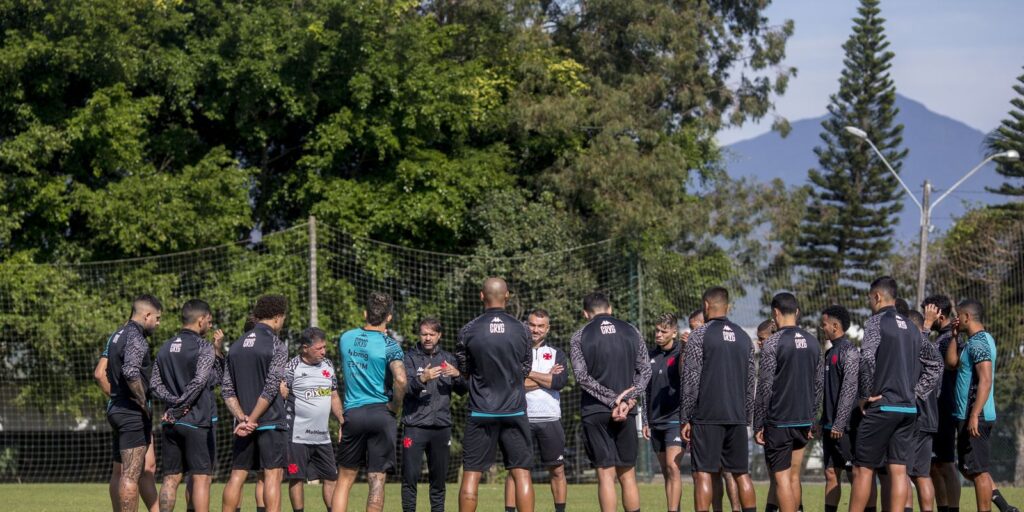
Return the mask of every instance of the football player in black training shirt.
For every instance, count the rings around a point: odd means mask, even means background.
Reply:
[[[643,432],[644,437],[650,440],[663,474],[668,512],[679,511],[682,489],[680,466],[684,447],[679,433],[679,369],[681,365],[681,342],[676,341],[678,330],[678,319],[673,313],[666,313],[659,316],[655,326],[655,347],[648,349],[651,367],[651,377],[646,390],[646,410],[643,416],[644,423]]]
[[[873,314],[866,323],[858,373],[858,391],[859,405],[864,414],[858,427],[854,452],[854,480],[850,508],[851,512],[862,512],[867,505],[876,469],[885,463],[890,483],[889,510],[897,510],[904,507],[908,496],[907,465],[912,459],[917,411],[917,398],[925,396],[935,388],[942,368],[930,361],[923,350],[920,331],[903,316],[896,311],[895,304],[897,285],[895,280],[887,276],[875,280],[869,290],[869,304]]]
[[[683,440],[690,443],[694,486],[695,508],[697,512],[707,512],[711,506],[712,478],[723,470],[732,473],[736,479],[743,512],[753,512],[756,507],[756,497],[749,473],[747,425],[751,422],[756,378],[753,343],[742,328],[728,319],[729,295],[725,288],[715,287],[703,293],[705,324],[691,333],[685,347],[682,375],[680,415],[681,433]]]
[[[917,397],[917,404],[918,412],[912,462],[908,466],[908,473],[917,489],[920,510],[924,512],[930,512],[934,510],[935,493],[933,484],[930,474],[934,437],[938,427],[937,397],[938,387],[923,397]],[[940,364],[944,364],[937,347],[928,337],[927,331],[924,326],[924,316],[918,311],[912,310],[906,315],[921,332],[922,340],[922,350]]]
[[[155,448],[152,436],[145,455],[144,467],[138,483],[140,497],[145,505],[145,509],[151,512],[159,512],[159,507],[155,482],[156,462]],[[94,369],[93,377],[103,393],[109,399],[111,392],[111,386],[107,377],[108,355],[111,341],[122,336],[124,331],[124,325],[109,336]],[[113,434],[113,456],[112,468],[108,488],[112,506],[115,512],[120,510],[119,487],[121,476],[121,468],[120,455],[117,444],[117,435]]]
[[[823,363],[817,338],[796,325],[800,312],[797,299],[790,292],[776,294],[771,303],[773,321],[779,330],[763,343],[759,368],[759,378],[753,423],[756,442],[764,446],[766,463],[776,486],[776,496],[780,510],[784,512],[795,512],[801,502],[800,475],[804,449],[812,436],[811,428],[815,421],[822,394]]]
[[[820,422],[826,482],[825,497],[825,512],[836,512],[841,496],[840,473],[846,472],[848,480],[852,483],[852,448],[850,432],[850,418],[856,403],[859,350],[845,335],[851,324],[849,312],[842,305],[832,305],[822,311],[820,317],[820,330],[832,346],[825,352],[825,371],[823,404]]]
[[[285,323],[288,310],[287,298],[280,295],[269,295],[258,298],[251,314],[256,322],[254,328],[232,344],[228,353],[222,384],[222,396],[235,421],[232,470],[223,493],[222,508],[225,512],[234,512],[240,503],[242,490],[249,471],[263,470],[263,497],[268,512],[279,512],[281,507],[280,493],[288,441],[288,423],[283,400],[280,396],[280,384],[284,379],[288,359],[286,343],[277,336]]]
[[[637,400],[646,388],[651,372],[646,345],[640,332],[632,325],[612,316],[612,306],[607,296],[596,291],[583,298],[583,315],[589,322],[573,335],[570,344],[570,357],[577,382],[581,389],[581,413],[586,453],[597,471],[600,509],[604,512],[611,512],[616,509],[615,484],[616,478],[621,486],[623,506],[627,512],[640,510],[639,495],[635,477],[635,467],[638,444],[634,426]]]
[[[221,381],[224,362],[219,346],[224,333],[218,329],[213,335],[214,343],[207,342],[204,337],[213,325],[210,306],[202,300],[192,299],[184,304],[181,311],[182,330],[162,345],[154,362],[151,384],[154,394],[163,401],[166,407],[162,422],[163,483],[160,494],[161,510],[173,510],[179,485],[185,473],[190,475],[190,510],[205,512],[209,510],[210,488],[215,468],[215,448],[213,427],[217,412],[213,384]]]
[[[938,420],[937,431],[933,439],[931,476],[935,492],[936,505],[939,512],[958,512],[961,493],[960,477],[956,469],[956,435],[957,423],[954,417],[956,374],[955,370],[944,368],[940,382],[936,391]],[[926,298],[922,304],[925,319],[924,324],[925,329],[935,332],[937,336],[934,341],[941,356],[945,356],[946,350],[951,342],[960,343],[953,337],[953,305],[949,297],[944,295],[933,295]]]
[[[122,467],[118,498],[121,511],[137,511],[139,496],[139,483],[148,447],[152,441],[152,421],[149,400],[149,388],[152,365],[150,349],[147,339],[159,325],[163,306],[158,299],[151,295],[141,295],[133,301],[131,318],[120,331],[108,342],[106,376],[110,386],[110,398],[107,411],[107,418],[114,430],[116,452],[114,462],[120,462]]]
[[[479,480],[494,462],[499,443],[504,456],[504,465],[516,483],[516,506],[520,512],[534,512],[534,493],[530,473],[533,463],[533,449],[531,431],[526,413],[525,380],[530,374],[532,365],[531,338],[524,323],[504,311],[510,294],[504,279],[491,277],[485,281],[480,296],[486,311],[465,325],[459,334],[455,352],[459,372],[468,380],[469,396],[469,413],[463,438],[463,478],[459,498],[459,510],[473,512],[477,509]]]

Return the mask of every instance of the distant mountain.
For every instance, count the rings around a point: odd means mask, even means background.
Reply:
[[[932,196],[934,200],[984,158],[984,133],[961,122],[929,110],[919,102],[897,94],[896,105],[900,110],[896,120],[904,125],[903,142],[909,153],[903,164],[901,176],[920,201],[924,179],[930,179],[935,189]],[[726,166],[731,176],[752,176],[764,181],[780,177],[788,184],[800,185],[807,184],[807,170],[819,166],[812,148],[823,145],[820,138],[822,117],[793,122],[790,134],[785,139],[774,131],[726,146]],[[945,229],[972,204],[989,204],[1007,202],[1008,198],[984,192],[985,187],[997,187],[1004,180],[994,170],[994,165],[989,164],[965,182],[935,209],[933,223],[937,229]],[[904,198],[904,206],[896,232],[897,237],[903,242],[912,243],[917,240],[920,220],[918,209],[911,200]]]

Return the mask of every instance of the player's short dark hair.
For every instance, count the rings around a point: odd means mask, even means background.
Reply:
[[[786,292],[781,292],[774,296],[771,302],[771,308],[776,310],[785,315],[789,315],[796,314],[799,309],[799,304],[797,298],[792,293]]]
[[[438,333],[443,333],[443,327],[441,321],[435,317],[425,317],[419,321],[418,328],[421,329],[427,327],[432,330]]]
[[[965,311],[969,313],[980,322],[984,322],[984,313],[985,315],[984,307],[981,302],[975,299],[964,299],[957,304],[957,311],[961,313]]]
[[[948,318],[952,315],[952,301],[947,295],[937,294],[925,298],[921,305],[922,310],[928,305],[933,305],[938,309],[940,314]]]
[[[299,339],[299,345],[311,345],[319,341],[326,341],[327,337],[325,332],[321,329],[317,327],[308,327],[301,332]]]
[[[383,292],[375,291],[369,294],[366,301],[366,319],[368,324],[374,326],[383,324],[388,320],[388,316],[393,313],[394,303],[389,294]]]
[[[271,319],[288,313],[288,299],[283,295],[275,295],[265,295],[258,298],[252,310],[252,316],[255,322]]]
[[[765,320],[758,325],[756,333],[758,334],[762,333],[766,333],[773,334],[776,330],[774,322],[771,320]]]
[[[910,310],[909,303],[905,299],[901,298],[896,298],[894,305],[895,308],[898,313],[903,316],[907,316]]]
[[[702,296],[702,300],[708,302],[713,303],[717,302],[727,304],[729,303],[729,294],[727,289],[718,285],[717,287],[711,287],[704,292]]]
[[[848,331],[851,325],[851,317],[848,310],[843,305],[833,304],[823,309],[821,313],[823,316],[826,315],[834,319],[839,321],[844,332]]]
[[[598,310],[605,310],[611,307],[611,303],[607,295],[603,292],[599,291],[588,293],[583,299],[583,309],[588,312],[592,313]]]
[[[872,292],[878,291],[887,294],[887,296],[894,299],[897,298],[898,288],[896,280],[889,276],[882,276],[873,281],[870,286],[869,291]]]
[[[923,314],[915,310],[911,310],[907,312],[906,316],[919,330],[923,329],[924,322],[924,318]]]
[[[183,304],[181,311],[181,320],[183,325],[189,325],[194,323],[200,319],[204,315],[212,314],[209,304],[203,300],[197,299],[190,299]]]
[[[697,308],[690,313],[688,317],[688,320],[692,320],[698,317],[698,316],[703,317],[703,313],[704,313],[702,308]]]
[[[162,313],[163,307],[161,301],[153,295],[149,294],[141,294],[133,298],[131,314],[133,315],[137,313],[137,306],[141,304],[145,304]]]
[[[535,316],[539,318],[543,318],[550,319],[550,315],[548,311],[542,308],[534,308],[527,316]]]
[[[678,317],[673,313],[663,313],[657,317],[655,325],[659,326],[664,325],[669,325],[674,329],[678,329]]]

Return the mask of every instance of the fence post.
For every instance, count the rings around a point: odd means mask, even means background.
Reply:
[[[309,302],[310,326],[314,327],[318,327],[318,308],[317,285],[317,249],[316,226],[316,216],[310,215],[308,219],[309,239]]]

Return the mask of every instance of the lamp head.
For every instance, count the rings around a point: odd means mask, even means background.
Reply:
[[[846,126],[844,129],[846,132],[858,138],[863,139],[867,139],[867,133],[863,130],[859,128],[852,126]]]

